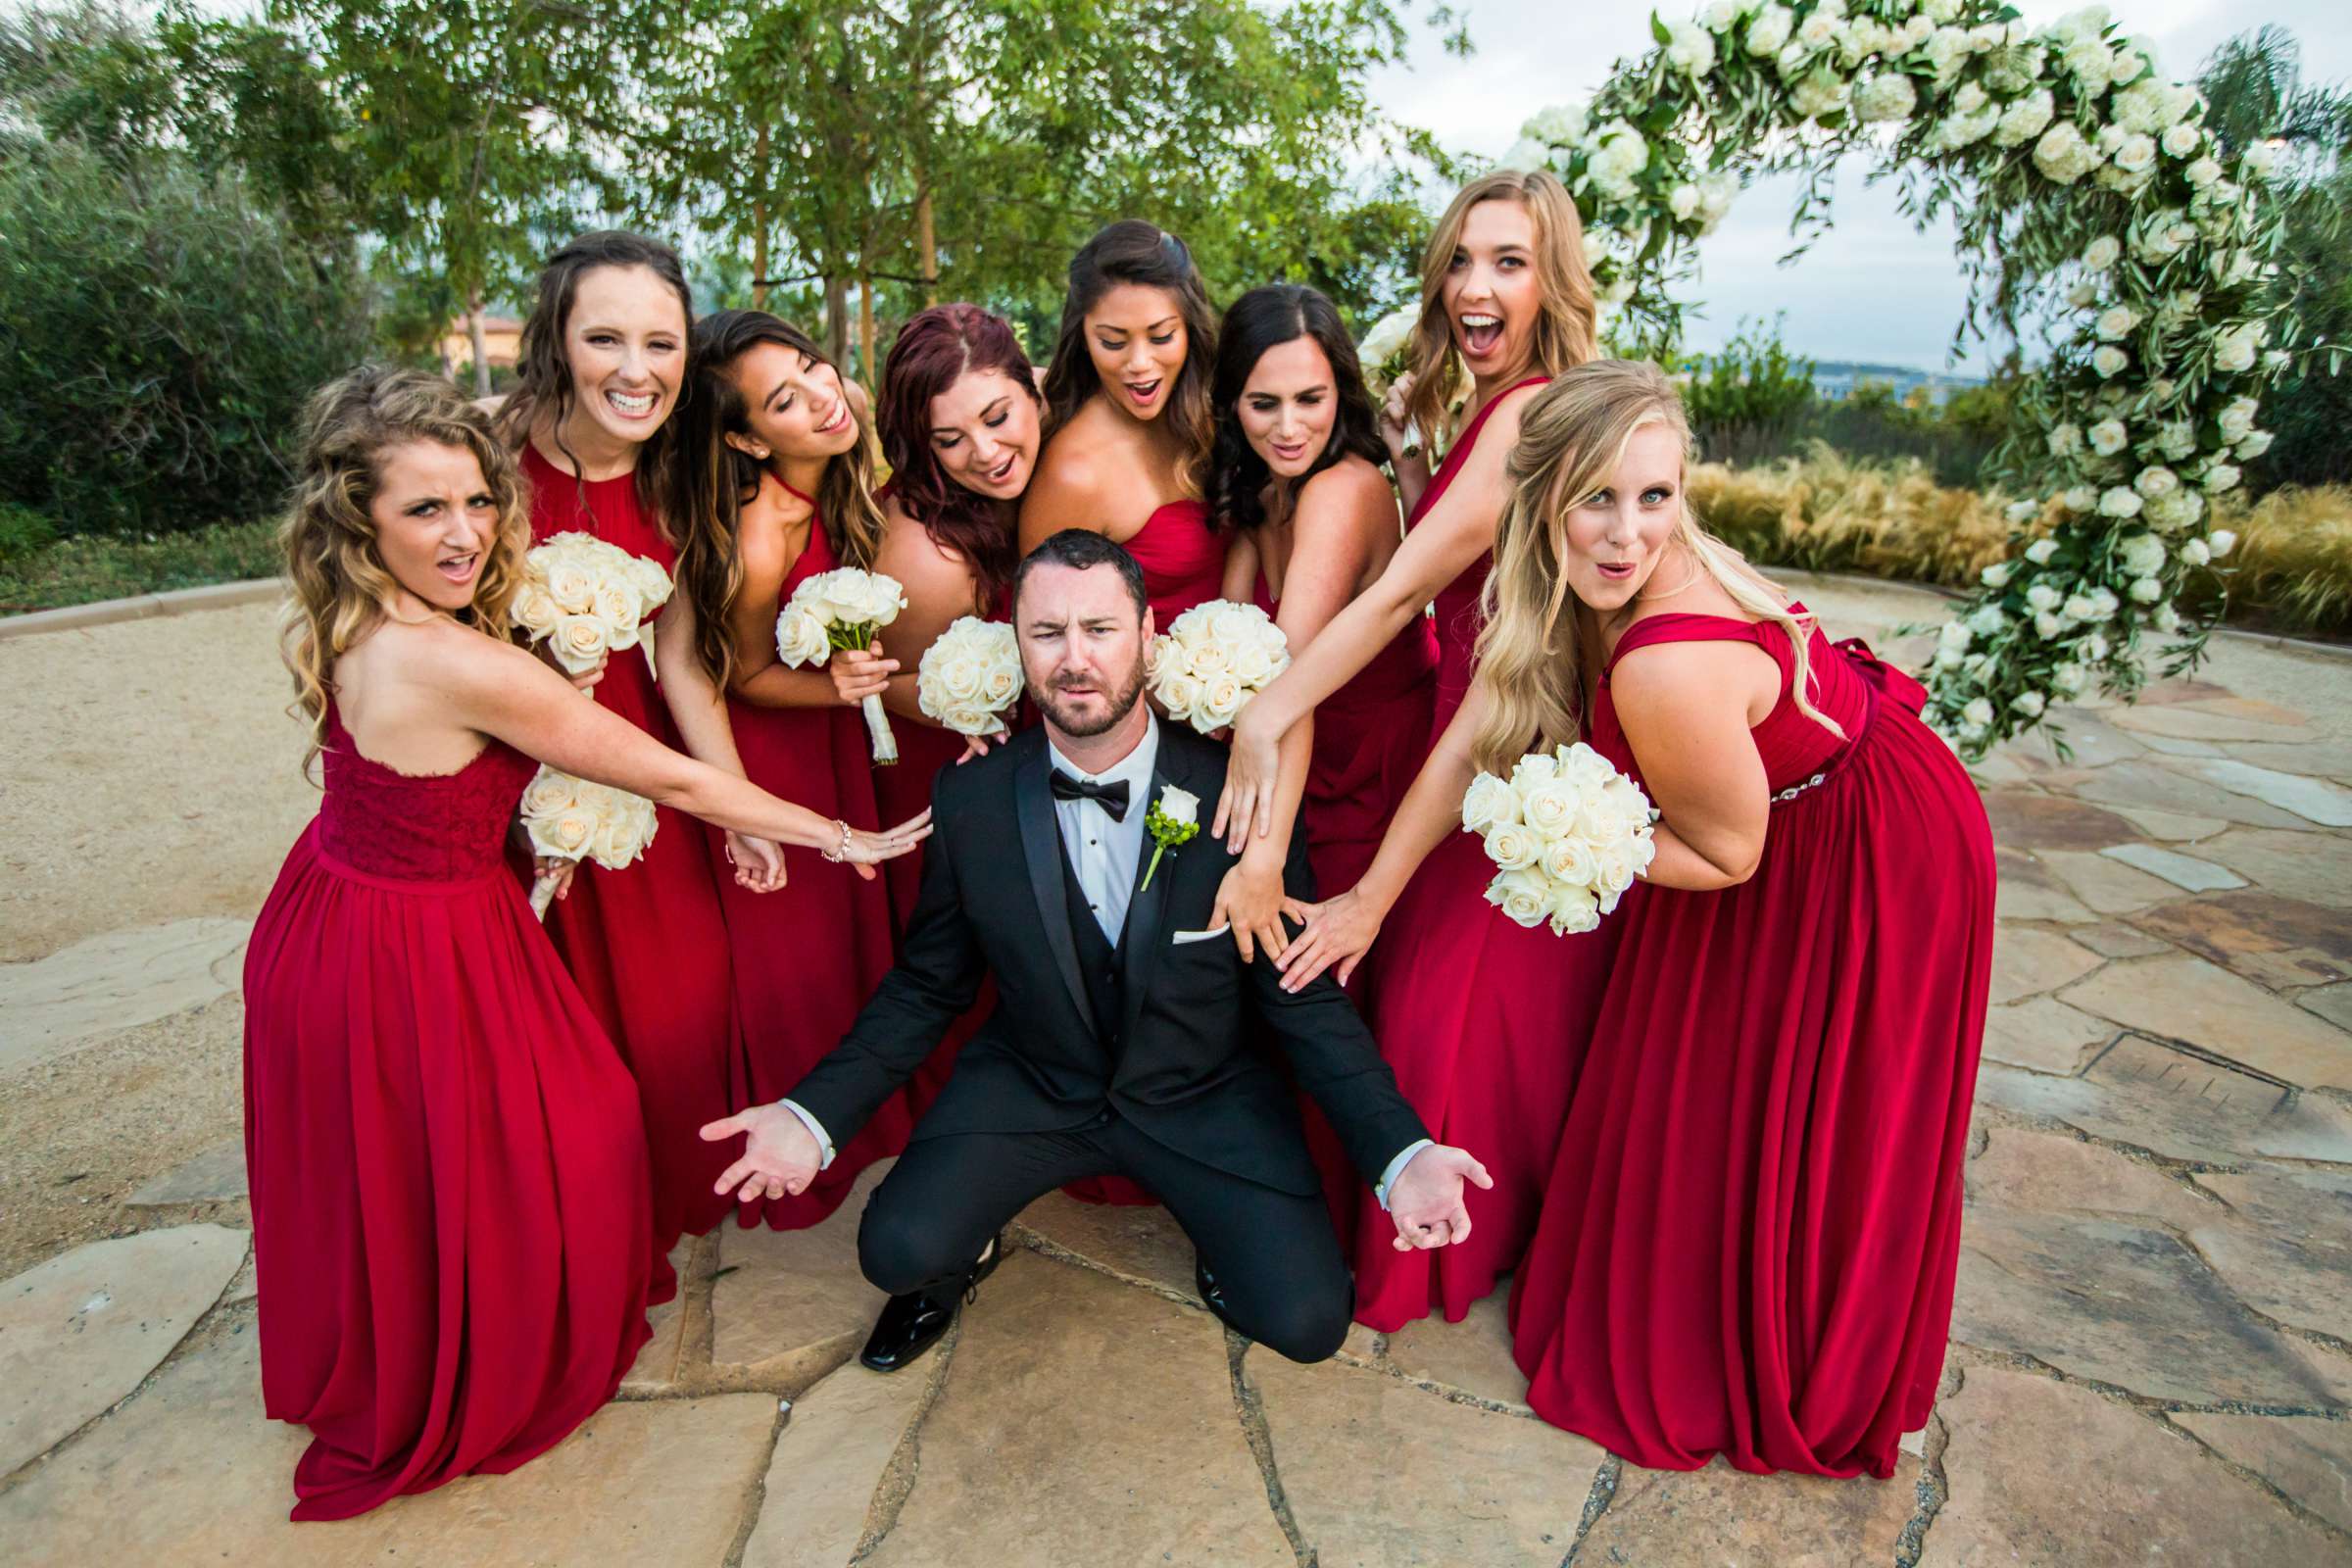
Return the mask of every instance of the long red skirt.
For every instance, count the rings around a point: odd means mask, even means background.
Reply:
[[[1891,1476],[1900,1435],[1925,1423],[1943,1365],[1957,1257],[1966,1136],[1988,990],[1994,884],[1990,835],[1972,784],[1942,742],[1889,701],[1829,781],[1774,808],[1759,868],[1746,884],[1710,894],[1651,888],[1633,907],[1513,1306],[1515,1348],[1537,1413],[1646,1467],[1695,1469],[1720,1452],[1740,1470]]]
[[[341,1519],[469,1473],[510,1471],[555,1444],[611,1396],[646,1338],[648,1174],[635,1085],[533,920],[518,885],[503,867],[458,882],[405,881],[362,874],[327,859],[314,826],[294,848],[257,922],[245,964],[247,1151],[255,1230],[265,1411],[309,1427],[315,1439],[297,1466],[295,1520]]]

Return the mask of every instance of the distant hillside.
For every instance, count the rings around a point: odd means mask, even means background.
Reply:
[[[1910,367],[1857,362],[1817,361],[1812,377],[1817,393],[1826,400],[1841,401],[1849,397],[1858,385],[1872,382],[1889,386],[1899,400],[1907,397],[1916,389],[1925,388],[1931,400],[1940,404],[1957,389],[1984,384],[1984,377],[1950,371],[1925,370]]]

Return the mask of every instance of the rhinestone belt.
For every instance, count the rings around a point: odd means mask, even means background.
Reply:
[[[1778,804],[1791,801],[1804,792],[1824,783],[1828,775],[1826,771],[1817,773],[1802,783],[1790,786],[1776,793],[1771,797],[1773,803]]]

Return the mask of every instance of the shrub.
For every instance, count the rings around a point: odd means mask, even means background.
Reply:
[[[0,501],[0,568],[15,568],[55,543],[55,529],[47,517],[25,508]]]
[[[180,157],[110,161],[73,141],[24,146],[0,168],[0,235],[7,236],[8,263],[0,268],[0,372],[11,392],[0,404],[0,498],[49,514],[62,532],[163,532],[266,511],[287,479],[286,458],[302,402],[314,386],[365,357],[369,339],[365,279],[351,257],[296,240],[277,212],[253,200],[235,176],[205,176]]]

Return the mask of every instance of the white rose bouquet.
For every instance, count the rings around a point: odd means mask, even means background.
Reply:
[[[1485,897],[1517,924],[1531,928],[1546,922],[1555,936],[1594,930],[1654,856],[1653,811],[1644,793],[1591,747],[1581,742],[1521,758],[1508,780],[1484,771],[1471,783],[1462,803],[1463,829],[1481,835],[1487,855],[1498,867]]]
[[[592,668],[610,653],[627,650],[652,637],[645,617],[671,596],[672,581],[661,565],[584,531],[561,532],[525,554],[522,583],[509,607],[509,619],[534,644],[545,643],[558,664],[574,675]]]
[[[1409,367],[1411,347],[1422,312],[1418,303],[1392,312],[1374,324],[1357,348],[1366,389],[1376,405],[1386,396],[1388,390]]]
[[[1000,733],[1006,727],[1005,717],[1024,688],[1016,638],[1010,625],[968,615],[957,618],[924,653],[918,665],[917,700],[922,711],[956,733],[972,736]]]
[[[653,804],[645,798],[542,766],[520,797],[519,815],[536,857],[576,862],[586,858],[609,869],[620,869],[640,858],[657,833],[658,819]],[[561,872],[544,872],[534,881],[530,906],[541,920],[563,877]]]
[[[1230,725],[1249,700],[1291,663],[1285,635],[1258,606],[1213,599],[1185,612],[1152,643],[1152,693],[1171,718],[1187,722],[1205,735]]]
[[[891,577],[855,568],[841,568],[808,577],[799,585],[785,606],[777,623],[778,658],[788,666],[826,663],[834,650],[870,648],[881,627],[890,624],[906,603],[901,583]],[[900,754],[879,695],[868,695],[859,704],[871,737],[873,761],[885,765],[896,763]]]

